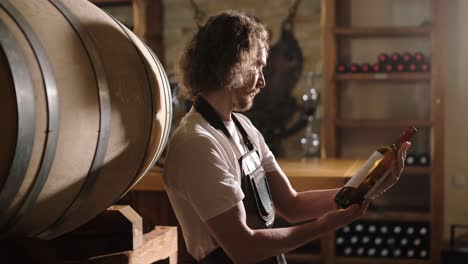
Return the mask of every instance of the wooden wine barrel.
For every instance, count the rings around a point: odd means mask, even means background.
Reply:
[[[116,201],[146,174],[160,156],[167,141],[172,113],[169,84],[165,71],[152,51],[129,30],[112,17],[85,0],[0,0],[0,234],[0,238],[25,236],[51,239],[72,230],[88,221]]]

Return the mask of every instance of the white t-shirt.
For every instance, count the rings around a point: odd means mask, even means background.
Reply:
[[[172,136],[169,142],[164,171],[163,178],[167,193],[181,227],[188,251],[191,255],[200,260],[218,246],[217,242],[211,236],[205,221],[229,210],[244,198],[244,194],[241,188],[241,173],[238,160],[246,151],[246,147],[235,144],[244,141],[237,131],[237,140],[233,132],[237,130],[235,125],[228,123],[227,127],[236,142],[233,142],[223,134],[221,130],[215,130],[193,107],[182,120]],[[263,137],[246,116],[235,113],[237,118],[247,133],[254,146],[258,149],[263,166],[266,172],[280,170],[276,160],[266,144]]]

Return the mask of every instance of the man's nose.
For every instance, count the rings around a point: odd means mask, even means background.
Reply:
[[[257,81],[257,88],[261,88],[265,87],[266,84],[265,79],[263,73],[264,72],[260,73],[259,77]]]

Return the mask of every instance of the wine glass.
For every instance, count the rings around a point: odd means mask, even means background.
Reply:
[[[303,117],[307,122],[304,136],[300,139],[300,143],[302,151],[302,156],[306,157],[319,156],[320,148],[320,139],[319,135],[315,131],[315,122],[320,95],[319,94],[319,89],[321,78],[321,74],[313,72],[308,72],[305,74],[306,82],[303,93],[301,98],[301,102],[300,106]]]

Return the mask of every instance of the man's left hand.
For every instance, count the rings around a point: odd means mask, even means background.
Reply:
[[[406,153],[409,148],[412,144],[409,142],[404,142],[399,149],[397,155],[397,159],[394,161],[392,163],[390,174],[378,188],[369,195],[370,199],[372,200],[380,196],[395,184],[397,183],[400,177],[404,167],[406,157]]]

